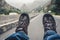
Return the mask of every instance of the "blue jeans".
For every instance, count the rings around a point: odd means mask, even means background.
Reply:
[[[15,33],[11,35],[7,38],[4,40],[29,40],[29,37],[22,31]]]
[[[10,36],[4,40],[29,40],[29,37],[22,31],[15,33]],[[60,39],[60,35],[59,35],[55,32],[51,30],[48,30],[44,35],[44,39],[42,40],[51,40]]]
[[[44,34],[44,40],[51,40],[60,39],[60,35],[58,35],[55,31],[49,30]]]

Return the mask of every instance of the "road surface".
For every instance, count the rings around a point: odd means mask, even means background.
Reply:
[[[31,40],[43,40],[44,32],[44,30],[42,22],[42,18],[44,14],[40,14],[34,18],[30,20],[30,24],[28,28],[28,35],[30,39]],[[14,32],[16,28],[13,29],[5,33],[0,36],[0,40],[3,40],[4,39],[13,33],[14,33]],[[60,24],[60,17],[54,17],[56,21],[57,25],[57,30],[60,35],[60,26],[59,28]]]
[[[19,15],[1,15],[0,18],[0,25],[13,21],[14,21],[19,18]]]
[[[0,25],[6,24],[7,23],[12,22],[19,19],[19,17],[21,14],[17,15],[0,15]],[[35,13],[29,13],[29,15],[30,17],[38,15],[38,12],[37,14]]]

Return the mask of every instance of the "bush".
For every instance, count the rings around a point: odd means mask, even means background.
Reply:
[[[0,14],[10,15],[8,14],[11,12],[21,13],[22,12],[18,9],[12,9],[8,10],[10,9],[0,8]]]
[[[9,13],[12,12],[21,13],[21,11],[17,9],[11,9],[10,8]]]
[[[56,15],[60,15],[60,0],[55,0],[55,6],[51,9],[53,13],[54,11]]]
[[[8,12],[9,10],[1,8],[0,9],[0,14],[8,14]]]

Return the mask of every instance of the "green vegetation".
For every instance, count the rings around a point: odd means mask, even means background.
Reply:
[[[8,3],[7,4],[5,0],[0,0],[0,14],[4,14],[8,15],[10,12],[14,12],[19,13],[21,12],[19,9],[15,8],[12,6],[11,7]]]
[[[55,4],[51,9],[51,11],[55,13],[55,15],[60,15],[60,0],[55,0]]]
[[[9,13],[12,12],[21,13],[21,10],[17,9],[11,9],[10,8]]]
[[[22,12],[18,9],[12,9],[8,10],[10,9],[0,8],[0,14],[4,14],[7,15],[11,12],[21,13]]]

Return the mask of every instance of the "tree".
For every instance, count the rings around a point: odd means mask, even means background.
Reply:
[[[60,0],[55,0],[55,5],[52,9],[52,11],[59,15],[60,15]]]

